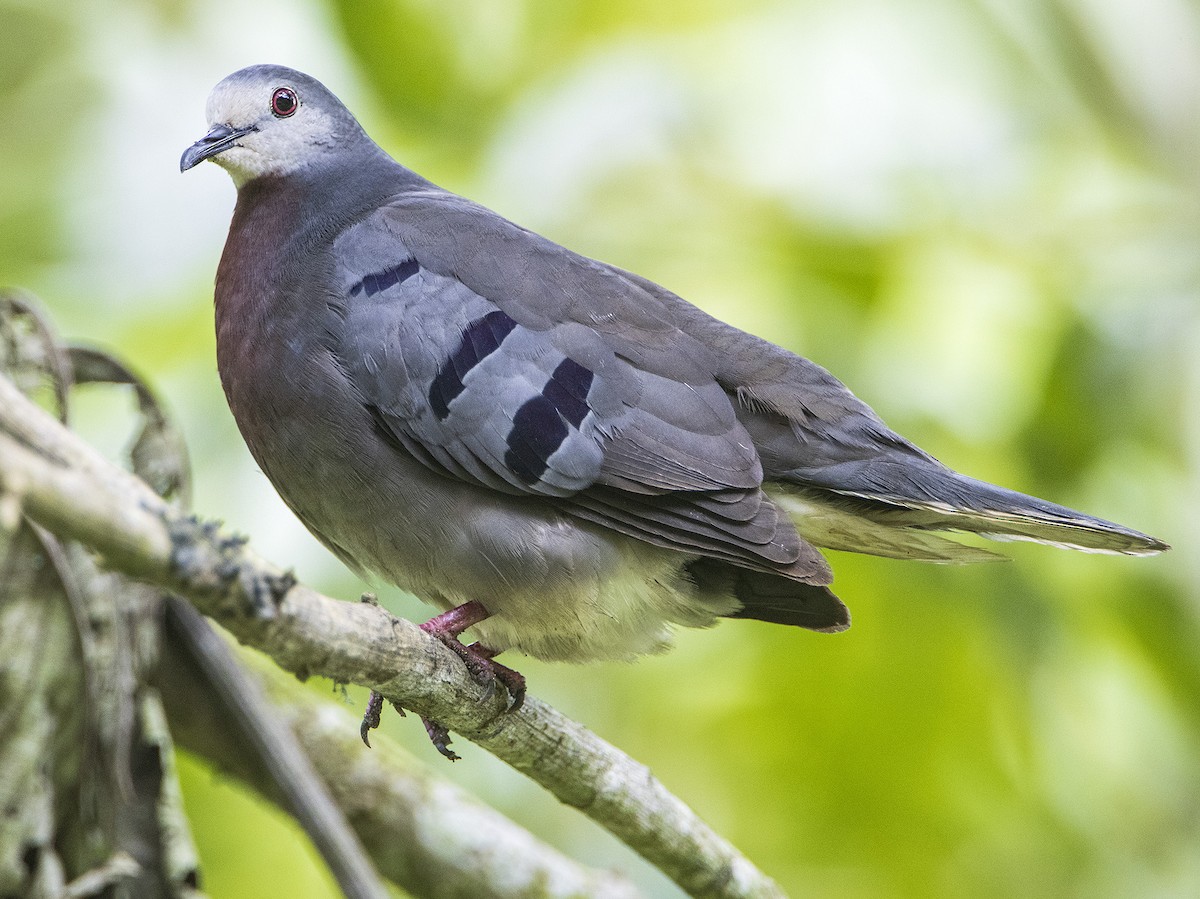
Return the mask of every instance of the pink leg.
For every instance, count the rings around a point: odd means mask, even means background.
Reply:
[[[433,617],[420,626],[422,630],[433,635],[449,635],[456,638],[469,627],[481,622],[490,616],[487,610],[479,603],[475,601],[470,601]]]

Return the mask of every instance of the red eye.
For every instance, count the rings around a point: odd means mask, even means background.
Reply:
[[[290,116],[297,110],[299,103],[296,93],[290,88],[282,87],[275,90],[271,102],[271,109],[274,115],[281,118]]]

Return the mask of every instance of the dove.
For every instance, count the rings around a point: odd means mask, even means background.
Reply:
[[[443,610],[423,626],[457,653],[480,682],[505,686],[515,709],[524,697],[525,679],[493,657],[507,651],[571,662],[630,658],[665,648],[675,626],[707,627],[722,618],[756,619],[823,632],[841,632],[851,623],[847,609],[829,588],[833,575],[822,548],[936,563],[984,561],[996,554],[946,537],[954,531],[1105,553],[1149,555],[1168,545],[1130,528],[959,474],[898,434],[826,369],[766,340],[735,329],[646,278],[571,251],[415,174],[383,152],[334,94],[312,77],[282,66],[256,64],[217,83],[207,102],[208,132],[181,155],[181,171],[210,160],[230,173],[238,193],[214,288],[218,371],[230,408],[252,455],[288,506],[320,541],[354,570],[383,578]],[[452,757],[445,729],[426,721],[438,750]],[[376,694],[363,724],[364,740],[382,705]]]

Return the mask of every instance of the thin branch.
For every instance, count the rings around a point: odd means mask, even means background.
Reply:
[[[167,597],[166,616],[180,647],[189,652],[190,660],[202,673],[201,682],[214,692],[227,718],[253,747],[252,752],[266,766],[271,781],[283,792],[283,802],[314,840],[340,886],[350,899],[385,898],[388,894],[357,837],[291,731],[277,718],[258,684],[243,674],[225,643],[194,608],[178,598]]]
[[[182,517],[138,480],[108,463],[0,377],[0,494],[7,493],[32,517],[51,530],[84,542],[102,553],[110,566],[186,596],[198,609],[222,623],[242,642],[265,651],[281,666],[303,676],[315,674],[371,687],[396,703],[447,725],[547,788],[563,802],[582,810],[697,897],[782,896],[780,889],[651,775],[648,769],[535,698],[529,697],[520,711],[506,714],[504,696],[489,695],[471,679],[457,657],[414,625],[371,604],[335,601],[299,584],[214,525]],[[0,511],[15,503],[0,496]]]
[[[84,899],[102,894],[113,889],[118,883],[135,879],[142,869],[129,854],[122,851],[115,854],[101,865],[89,871],[67,884],[63,893],[64,899]]]

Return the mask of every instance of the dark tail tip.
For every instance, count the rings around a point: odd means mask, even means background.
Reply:
[[[765,572],[738,568],[715,560],[704,559],[690,565],[693,576],[702,582],[712,577],[728,581],[732,579],[731,590],[743,608],[725,616],[731,618],[746,618],[799,627],[825,633],[836,633],[848,629],[851,622],[849,610],[827,586],[808,584],[786,577]]]

